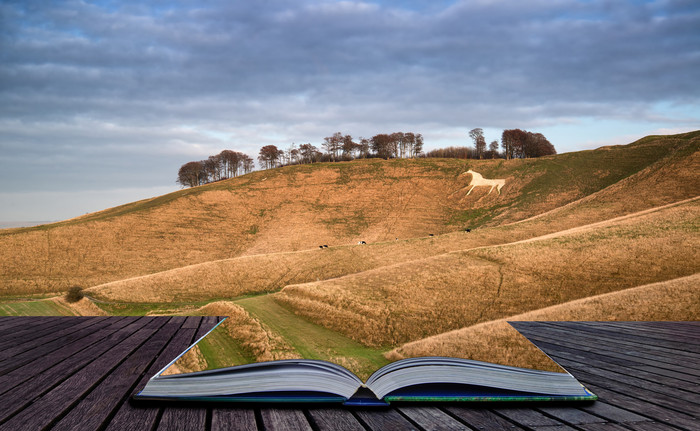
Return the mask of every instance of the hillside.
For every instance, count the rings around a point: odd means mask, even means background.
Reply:
[[[619,220],[509,244],[461,250],[334,279],[288,286],[273,297],[299,315],[363,343],[375,347],[398,345],[444,332],[575,300],[698,273],[700,267],[700,198]]]
[[[172,300],[175,295],[189,302],[193,286],[211,286],[210,298],[278,290],[288,284],[329,279],[463,249],[514,242],[698,196],[700,189],[698,177],[700,131],[681,135],[646,138],[632,144],[526,160],[462,160],[440,159],[395,160],[361,160],[345,163],[294,166],[259,172],[118,207],[63,222],[30,228],[0,230],[0,282],[5,296],[40,294],[63,291],[75,284],[87,287],[115,283],[95,290],[107,296],[122,283],[131,284],[131,301]],[[470,168],[487,177],[507,179],[501,195],[479,188],[466,196],[469,177],[462,174]],[[155,297],[147,289],[168,292],[173,285],[181,286],[181,291]],[[354,246],[361,239],[370,244],[364,249]],[[460,231],[465,227],[476,228],[469,236]],[[243,280],[241,287],[234,290],[235,280]],[[320,243],[332,246],[318,251]],[[428,238],[429,232],[440,236]]]
[[[640,286],[572,301],[467,327],[408,343],[388,353],[387,356],[393,360],[409,357],[430,355],[437,351],[449,356],[457,356],[521,366],[531,363],[530,359],[522,356],[523,349],[518,338],[514,336],[508,321],[548,321],[571,320],[625,321],[642,320],[695,320],[700,306],[700,295],[697,290],[700,283],[700,273],[689,276]]]

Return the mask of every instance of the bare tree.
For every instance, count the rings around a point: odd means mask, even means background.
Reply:
[[[369,157],[370,144],[370,140],[366,138],[361,137],[359,140],[360,141],[359,146],[359,157],[361,158],[365,158]]]
[[[490,143],[489,148],[490,157],[493,159],[497,157],[498,156],[498,152],[499,144],[497,140],[495,140]]]
[[[413,146],[412,153],[412,157],[417,157],[421,155],[423,151],[423,146],[424,142],[422,134],[415,134],[415,140]]]
[[[252,172],[254,169],[254,163],[253,159],[249,156],[244,154],[242,160],[242,164],[243,170],[245,174]]]
[[[329,137],[324,138],[324,143],[323,141],[322,146],[331,157],[332,161],[336,161],[338,154],[342,148],[343,140],[343,136],[341,132],[337,132]]]
[[[480,128],[476,128],[470,131],[469,136],[474,140],[474,146],[477,157],[482,158],[486,148],[486,142],[483,134],[483,130]]]

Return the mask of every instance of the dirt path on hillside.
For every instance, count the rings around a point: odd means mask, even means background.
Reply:
[[[695,201],[700,200],[700,195],[696,197],[656,207],[598,222],[593,223],[572,228],[518,241],[496,244],[465,249],[456,250],[427,257],[432,258],[442,254],[459,253],[476,250],[514,245],[546,240],[562,236],[571,235],[611,225],[618,222],[663,210]],[[315,249],[304,250],[285,252],[279,252],[240,256],[194,264],[155,273],[143,275],[115,281],[94,286],[84,289],[87,291],[93,291],[110,285],[142,279],[155,276],[166,273],[172,273],[181,271],[185,271],[190,268],[206,265],[218,262],[222,262],[259,257],[300,253],[306,253],[315,251]],[[420,259],[404,261],[367,270],[368,271],[374,271],[406,264],[410,262],[420,261],[425,258]],[[358,273],[353,273],[331,278],[324,279],[324,281],[328,280],[339,279],[344,277],[356,275]]]
[[[605,227],[624,220],[638,217],[695,201],[700,200],[700,196],[696,196],[696,197],[657,207],[652,208],[602,221],[576,227],[536,237],[509,243],[499,245],[499,246],[520,244],[549,239],[561,236],[569,235],[583,232],[602,227]],[[473,249],[481,249],[493,246],[486,246],[484,247],[478,247]]]

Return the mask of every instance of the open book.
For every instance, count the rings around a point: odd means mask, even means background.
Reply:
[[[209,332],[148,381],[143,390],[133,397],[139,400],[187,400],[237,402],[329,402],[350,405],[385,405],[391,402],[415,401],[419,402],[448,401],[591,401],[598,398],[585,388],[570,374],[554,363],[554,372],[451,357],[424,357],[403,359],[389,364],[374,372],[365,382],[344,367],[327,361],[310,359],[295,359],[272,361],[209,369],[194,359],[194,351],[204,346]]]

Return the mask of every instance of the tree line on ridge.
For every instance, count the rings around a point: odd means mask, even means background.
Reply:
[[[500,158],[506,159],[540,157],[557,153],[553,145],[540,133],[535,133],[517,129],[504,130],[501,137],[501,153],[496,139],[487,146],[482,128],[476,128],[469,131],[469,136],[473,141],[474,147],[449,147],[423,152],[424,141],[421,134],[410,132],[397,132],[389,134],[378,134],[369,139],[360,137],[356,140],[339,132],[325,138],[321,144],[322,151],[310,143],[298,145],[293,143],[287,150],[282,150],[273,144],[261,147],[257,158],[261,169],[270,169],[287,165],[347,161],[364,158],[405,158],[428,157],[469,159]],[[184,187],[192,187],[226,179],[254,171],[254,163],[252,157],[237,151],[226,150],[205,160],[188,162],[182,165],[178,173],[177,183]]]

